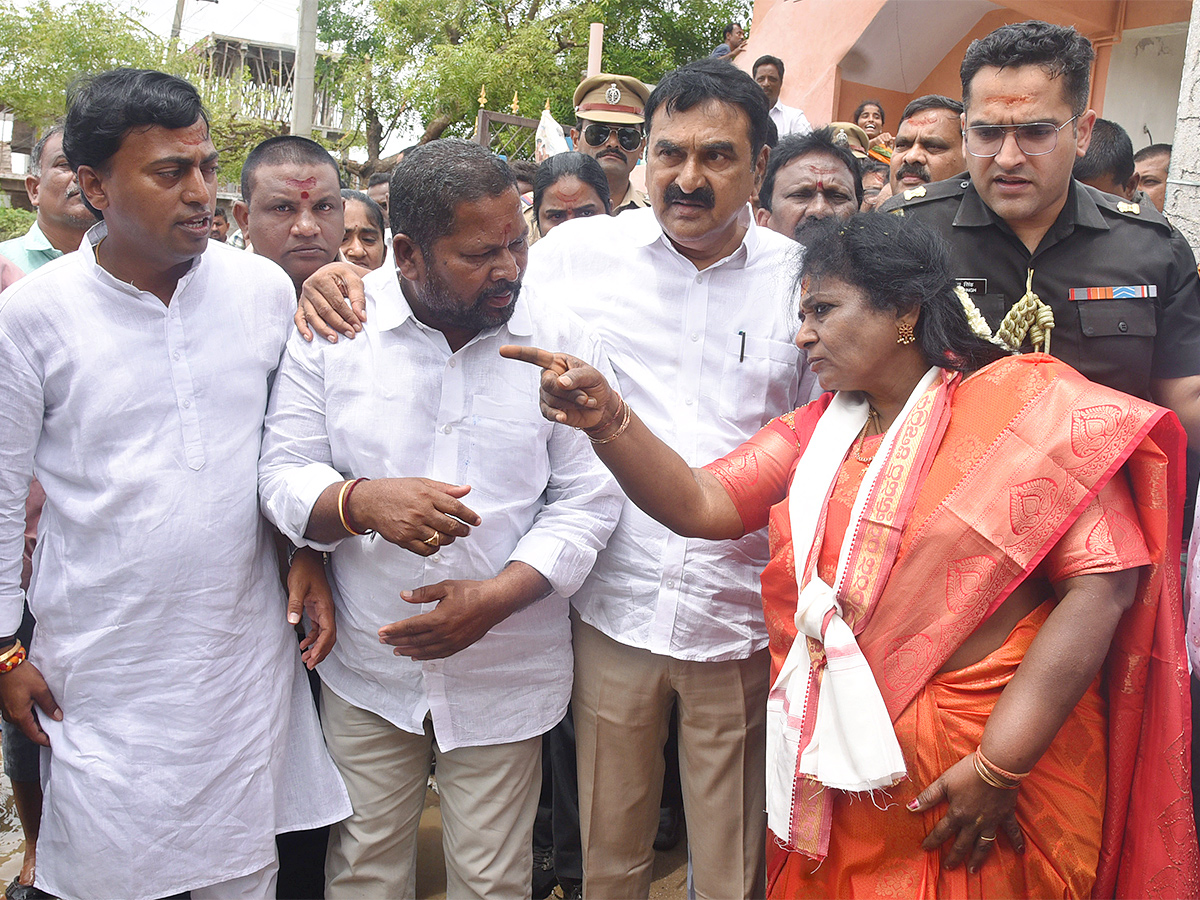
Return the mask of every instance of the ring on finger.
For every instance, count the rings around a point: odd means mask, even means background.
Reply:
[[[995,841],[997,836],[994,834],[989,836],[981,834],[977,836],[979,840],[985,842],[990,843]]]
[[[985,819],[984,815],[980,814],[977,818],[974,823],[977,828],[981,826]]]
[[[424,540],[423,543],[432,547],[436,548],[440,546],[442,536],[440,531],[435,531],[432,536]]]

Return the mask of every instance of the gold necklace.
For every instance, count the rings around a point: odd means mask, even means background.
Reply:
[[[862,452],[868,428],[874,424],[877,433],[879,433],[879,414],[872,406],[869,410],[867,419],[864,423],[854,447],[854,455],[857,461],[864,464],[869,464],[874,458],[875,452],[872,452],[870,457],[864,458]]]

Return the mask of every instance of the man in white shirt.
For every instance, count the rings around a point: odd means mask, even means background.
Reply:
[[[648,425],[695,466],[729,452],[769,421],[808,400],[816,384],[792,338],[797,328],[792,297],[797,249],[794,242],[752,222],[749,197],[767,162],[767,97],[746,73],[717,59],[704,59],[666,74],[646,103],[648,140],[647,179],[652,209],[581,220],[553,230],[532,248],[527,283],[567,305],[600,332],[622,394]],[[573,694],[584,853],[584,897],[645,898],[650,889],[669,715],[678,699],[680,760],[690,855],[697,897],[760,897],[765,892],[765,714],[770,665],[758,578],[768,558],[766,533],[759,531],[733,543],[689,540],[672,534],[625,501],[617,528],[582,588],[572,597],[576,679]],[[353,335],[361,303],[350,277],[322,272],[305,284],[299,319],[330,340]]]
[[[514,177],[503,161],[475,143],[443,139],[408,153],[392,177],[392,224],[397,269],[379,269],[365,277],[367,320],[359,341],[338,343],[290,341],[272,397],[259,472],[263,509],[294,543],[329,550],[340,640],[322,667],[322,719],[328,746],[348,785],[355,813],[332,831],[327,862],[327,896],[414,896],[417,829],[431,760],[436,759],[449,897],[528,898],[532,863],[532,830],[540,783],[540,736],[563,717],[571,691],[571,650],[567,600],[590,570],[621,510],[621,494],[578,431],[547,422],[539,413],[539,372],[498,356],[501,344],[566,343],[574,354],[609,369],[599,339],[581,320],[563,310],[555,295],[521,291],[527,255],[526,230]]]
[[[763,55],[755,61],[752,72],[754,79],[766,95],[770,111],[770,117],[776,126],[780,140],[791,134],[806,134],[813,131],[812,126],[800,109],[784,105],[779,99],[784,75],[784,64],[780,58],[770,55]]]
[[[44,812],[38,846],[36,885],[57,896],[155,898],[190,890],[193,898],[275,896],[275,834],[330,823],[350,813],[348,800],[321,737],[295,643],[272,542],[256,504],[257,459],[268,387],[286,339],[293,292],[286,276],[266,261],[209,242],[217,158],[198,93],[188,82],[162,73],[120,68],[97,77],[73,93],[62,142],[86,201],[104,220],[87,233],[88,246],[40,268],[0,296],[0,382],[7,386],[0,421],[0,632],[12,635],[21,616],[20,570],[23,500],[34,473],[46,492],[28,604],[39,622],[31,661],[11,639],[0,639],[0,705],[30,738],[43,745]],[[333,639],[327,632],[305,654],[315,665]]]
[[[742,70],[708,58],[665,75],[647,102],[648,146],[647,179],[652,209],[632,211],[616,219],[597,217],[554,230],[532,249],[528,281],[558,296],[601,333],[623,395],[652,429],[696,466],[724,454],[776,417],[806,401],[813,383],[791,338],[797,328],[791,306],[795,243],[751,222],[748,200],[767,160],[768,105],[764,94]],[[764,744],[769,665],[758,580],[767,559],[767,534],[760,532],[728,544],[675,537],[626,501],[618,527],[580,591],[573,598],[576,666],[573,702],[578,744],[586,897],[647,897],[649,893],[668,716],[677,698],[685,816],[697,897],[760,897],[764,890]]]

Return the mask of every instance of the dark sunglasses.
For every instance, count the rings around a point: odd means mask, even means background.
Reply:
[[[611,133],[615,131],[620,146],[627,151],[634,151],[642,144],[643,136],[641,130],[634,127],[625,126],[619,127],[597,123],[593,123],[586,126],[583,133],[585,139],[588,144],[595,147],[602,146],[608,139]]]

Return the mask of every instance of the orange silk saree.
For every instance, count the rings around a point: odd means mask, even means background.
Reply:
[[[834,792],[828,856],[821,862],[768,840],[769,896],[1196,896],[1198,859],[1188,776],[1189,719],[1178,564],[1182,507],[1166,499],[1183,497],[1182,432],[1172,413],[1094,384],[1051,357],[1031,355],[995,362],[957,386],[949,424],[927,472],[878,603],[845,613],[888,707],[908,767],[908,781],[868,797]],[[978,874],[940,868],[941,851],[923,852],[919,844],[946,809],[915,816],[902,805],[977,745],[988,715],[1052,607],[1052,599],[1024,618],[998,650],[971,667],[938,675],[938,670],[965,638],[1026,578],[1061,573],[1067,564],[1047,559],[1067,534],[1080,548],[1120,558],[1127,543],[1135,566],[1150,559],[1140,581],[1137,600],[1122,620],[1104,669],[1020,790],[1017,813],[1027,838],[1028,852],[1019,857],[1002,838]],[[796,568],[785,503],[770,510],[772,559],[763,575],[764,606],[776,671],[795,638]],[[729,489],[748,529],[762,526],[768,505],[780,502],[779,457],[752,453],[752,443],[709,468]],[[773,449],[790,440],[793,467],[829,397],[774,423]],[[832,496],[817,571],[835,562],[850,504]],[[1095,518],[1099,495],[1116,475],[1126,499]],[[849,456],[833,495],[854,483]]]

